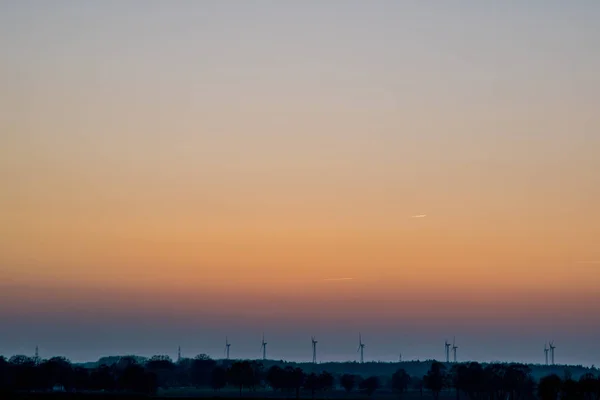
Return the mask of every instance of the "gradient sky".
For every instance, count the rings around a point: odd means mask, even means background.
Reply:
[[[231,339],[233,357],[259,357],[261,332],[267,332],[270,358],[311,359],[310,335],[318,336],[320,359],[355,360],[359,330],[366,340],[365,359],[382,360],[443,358],[443,341],[457,335],[459,359],[542,361],[544,341],[555,340],[557,362],[600,364],[600,73],[600,2],[596,1],[236,1],[51,1],[14,0],[0,2],[0,354],[31,353],[37,343],[43,356],[61,354],[79,362],[114,353],[175,354],[179,344],[187,356],[203,352],[221,357],[226,334]]]

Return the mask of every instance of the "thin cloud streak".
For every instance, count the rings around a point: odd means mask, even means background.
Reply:
[[[424,218],[428,215],[424,214],[420,214],[418,215],[414,215],[410,218]]]

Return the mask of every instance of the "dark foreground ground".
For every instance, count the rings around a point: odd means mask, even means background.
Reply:
[[[9,394],[5,393],[0,395],[0,399],[30,400],[77,400],[81,399],[86,400],[140,400],[142,399],[147,400],[151,397],[145,396],[133,395],[120,395],[98,394],[85,394],[75,393],[71,394],[41,393],[21,393],[17,394],[13,393]],[[153,398],[160,399],[160,397],[152,397]]]
[[[153,396],[118,394],[113,394],[91,393],[87,394],[77,393],[31,393],[9,394],[5,393],[0,395],[0,399],[31,400],[139,400],[175,400],[179,399],[184,400],[198,399],[209,400],[240,399],[239,394],[229,393],[224,393],[220,396],[215,396],[214,393],[193,393],[187,394],[171,393],[160,394]],[[315,400],[365,400],[369,399],[365,394],[355,393],[350,394],[340,391],[338,392],[331,392],[325,397],[321,396],[317,396]],[[264,399],[273,400],[295,400],[296,396],[292,395],[285,397],[266,392],[252,394],[248,393],[244,393],[241,399],[246,400],[260,400]],[[403,395],[402,400],[434,400],[430,393],[425,393],[422,397],[419,392],[408,392]],[[390,392],[380,392],[373,395],[370,400],[399,400],[398,395]],[[455,400],[456,398],[451,392],[440,393],[439,400]],[[305,400],[312,399],[311,395],[302,395],[300,399]]]

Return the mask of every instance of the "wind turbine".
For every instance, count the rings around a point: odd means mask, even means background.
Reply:
[[[455,336],[453,339],[452,349],[453,351],[453,360],[455,364],[457,361],[457,350],[458,346],[455,345]]]
[[[552,365],[555,365],[554,351],[556,347],[553,342],[552,340],[549,344],[550,351],[551,357],[551,361]]]
[[[402,362],[402,353],[400,353],[399,356],[399,363]]]
[[[449,363],[449,362],[450,354],[449,356],[451,344],[450,344],[447,339],[445,342],[445,348],[446,362]]]
[[[228,337],[226,337],[225,351],[226,355],[226,359],[229,360],[230,358],[230,348],[231,344],[228,341]]]
[[[313,355],[313,363],[316,364],[317,362],[317,344],[318,342],[314,336],[312,338],[311,336]]]
[[[265,342],[264,333],[263,334],[263,335],[261,347],[263,354],[263,360],[266,360],[266,354],[267,342]]]
[[[357,351],[358,352],[360,352],[360,362],[363,363],[364,363],[364,349],[365,345],[362,341],[362,337],[360,333],[359,334],[359,345]]]
[[[181,346],[179,346],[178,349],[178,353],[177,362],[180,363],[182,359],[181,348]]]
[[[545,343],[544,347],[545,361],[545,365],[548,365],[548,353],[550,349],[548,347],[548,343]]]

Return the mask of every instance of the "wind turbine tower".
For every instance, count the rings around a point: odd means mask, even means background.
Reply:
[[[181,345],[180,347],[179,345],[178,350],[177,362],[180,363],[182,359],[181,349]]]
[[[226,358],[228,361],[230,358],[230,348],[231,344],[228,341],[228,337],[226,337],[226,342],[225,346]],[[264,338],[263,341],[264,343]]]
[[[450,344],[447,339],[445,342],[445,348],[446,362],[449,363],[450,357],[450,350],[451,344]]]
[[[556,345],[555,347],[553,341],[552,340],[549,344],[550,353],[551,357],[551,361],[552,365],[555,365],[555,360],[554,356],[555,354],[554,349],[555,351]]]
[[[457,361],[457,352],[458,346],[455,345],[455,338],[454,336],[452,347],[453,355],[453,360],[455,364]]]
[[[360,362],[363,363],[364,363],[364,349],[365,345],[362,341],[362,337],[360,333],[359,336],[359,345],[357,351],[358,352],[360,352]]]
[[[317,362],[317,344],[318,342],[314,336],[311,339],[312,343],[313,357],[313,364],[316,364]]]
[[[35,354],[34,359],[36,364],[39,364],[40,362],[39,352],[39,348],[36,344],[35,350]]]
[[[267,342],[265,342],[264,333],[263,335],[261,347],[263,354],[263,360],[266,360],[266,354]]]
[[[548,356],[549,350],[548,345],[546,342],[544,346],[545,362],[546,367],[548,364],[549,358],[548,360]]]

